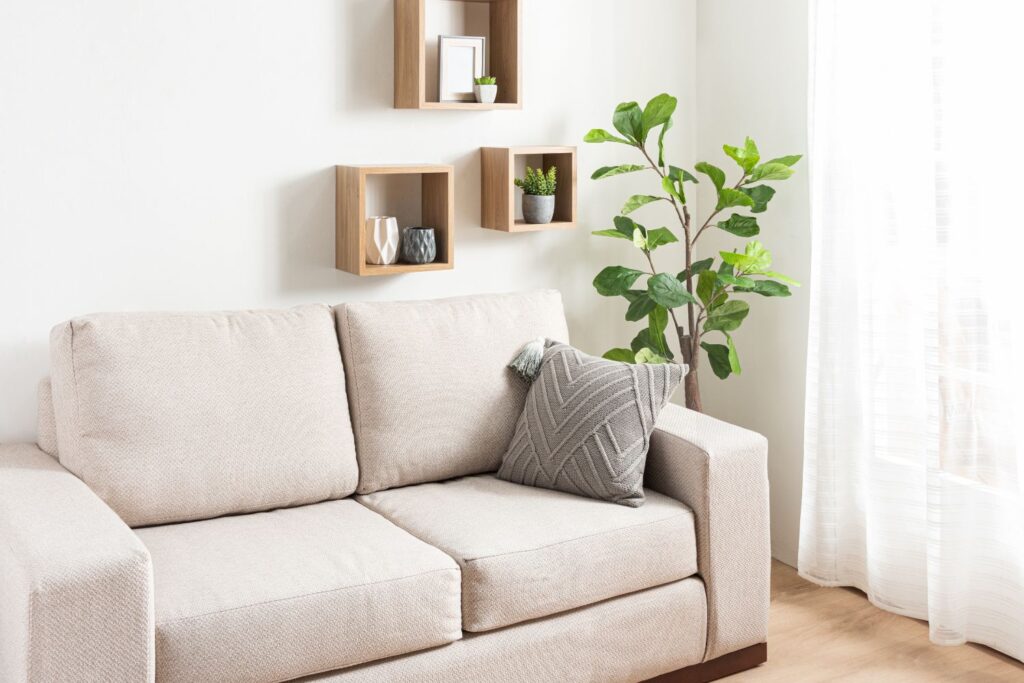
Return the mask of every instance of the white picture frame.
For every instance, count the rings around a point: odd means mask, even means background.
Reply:
[[[438,35],[439,102],[456,102],[475,101],[473,87],[475,78],[485,75],[486,61],[486,38],[481,36],[454,36]]]

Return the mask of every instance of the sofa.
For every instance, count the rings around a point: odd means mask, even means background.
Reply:
[[[514,429],[528,387],[505,366],[522,343],[539,336],[569,340],[560,294],[542,291],[428,301],[299,306],[285,311],[91,314],[60,324],[51,333],[51,373],[40,385],[38,443],[0,445],[0,678],[4,683],[64,681],[142,682],[417,681],[706,681],[765,661],[769,596],[768,491],[764,437],[674,405],[663,410],[651,439],[645,474],[646,503],[636,508],[501,481],[494,476]]]

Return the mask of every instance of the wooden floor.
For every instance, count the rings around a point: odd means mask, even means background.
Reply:
[[[732,683],[763,682],[869,681],[873,683],[935,681],[968,681],[972,683],[995,681],[1024,682],[1024,664],[982,646],[970,645],[951,647],[933,645],[929,642],[927,623],[882,611],[869,603],[863,593],[852,589],[818,587],[800,578],[793,568],[773,561],[772,591],[768,662],[760,667],[722,680]]]

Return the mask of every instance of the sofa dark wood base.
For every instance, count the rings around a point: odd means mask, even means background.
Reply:
[[[760,643],[722,656],[712,660],[673,671],[648,680],[644,683],[706,683],[750,669],[754,668],[767,661],[767,643]]]

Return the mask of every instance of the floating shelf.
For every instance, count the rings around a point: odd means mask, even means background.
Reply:
[[[463,0],[467,2],[485,3],[489,5],[488,72],[498,79],[498,97],[495,103],[487,104],[472,102],[435,102],[426,100],[426,63],[425,6],[428,0],[394,0],[394,107],[407,109],[492,110],[522,108],[522,87],[520,61],[521,53],[521,0]]]
[[[454,264],[454,192],[453,167],[448,165],[351,165],[336,167],[336,268],[361,276],[372,276],[453,269]],[[419,176],[421,185],[421,224],[435,229],[437,244],[437,256],[434,262],[427,264],[411,264],[375,265],[366,263],[365,253],[366,243],[365,225],[367,216],[367,177],[378,175],[389,176],[402,175]]]
[[[481,227],[509,232],[520,232],[576,228],[577,215],[577,176],[576,148],[569,146],[521,146],[517,147],[481,147]],[[557,168],[557,186],[555,198],[555,211],[553,221],[547,224],[530,224],[515,218],[516,200],[516,189],[514,182],[516,171],[516,156],[541,156],[541,165],[545,170],[552,165]]]

